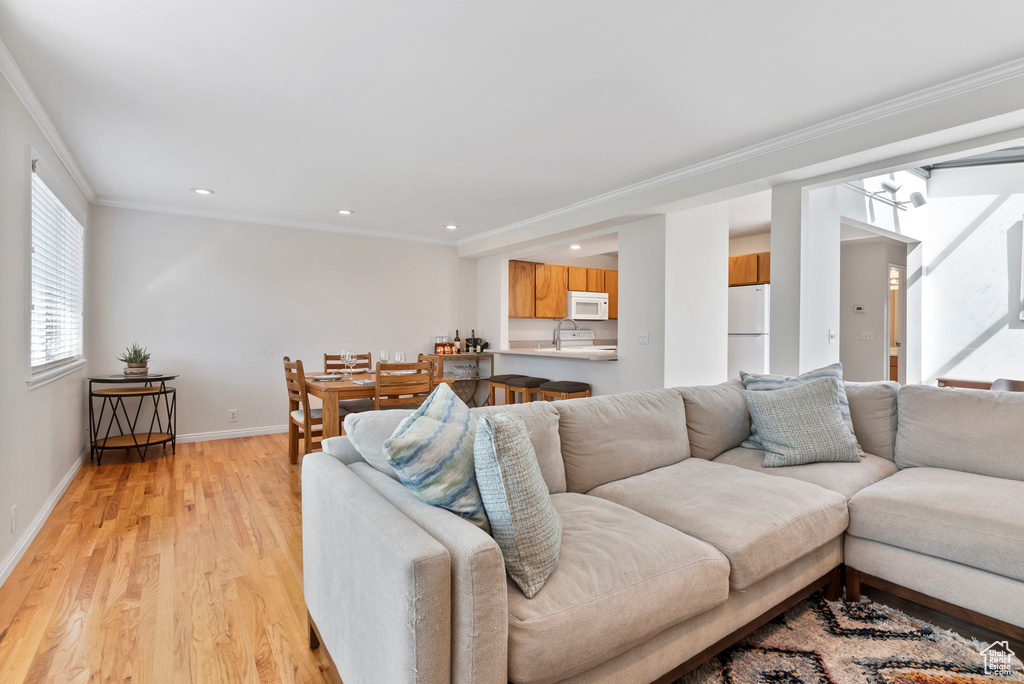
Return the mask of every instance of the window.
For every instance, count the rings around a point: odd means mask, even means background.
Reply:
[[[30,356],[32,373],[36,374],[78,359],[82,356],[83,320],[83,254],[84,230],[81,224],[51,190],[38,174],[33,161],[31,218],[32,224]]]

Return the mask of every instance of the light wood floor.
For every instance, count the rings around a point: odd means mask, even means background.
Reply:
[[[151,451],[145,464],[120,452],[108,452],[99,468],[87,461],[0,592],[0,681],[6,684],[21,682],[319,682],[332,680],[322,649],[310,652],[302,588],[300,484],[300,467],[288,464],[286,435],[267,436],[179,445],[176,455]]]

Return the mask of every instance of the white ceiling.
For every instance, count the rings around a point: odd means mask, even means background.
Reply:
[[[768,3],[593,2],[586,0],[483,2],[479,0],[247,2],[241,0],[146,2],[135,0],[0,0],[0,34],[101,199],[453,240],[488,231],[957,76],[1022,55],[1019,26],[1024,20],[1024,2],[980,0],[964,12],[930,1],[831,3],[791,0]],[[214,188],[218,194],[201,198],[188,190],[196,185]],[[335,213],[344,206],[357,212],[348,218]],[[457,232],[442,228],[448,221],[461,225]]]
[[[769,232],[771,224],[771,191],[769,190],[733,199],[728,201],[729,223],[729,235],[731,239]]]

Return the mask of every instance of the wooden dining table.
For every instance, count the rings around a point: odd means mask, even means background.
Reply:
[[[308,393],[320,399],[323,405],[323,416],[322,435],[324,439],[341,435],[342,420],[339,411],[339,400],[360,399],[373,399],[375,395],[375,384],[358,385],[354,384],[354,380],[375,380],[375,373],[369,372],[339,375],[337,380],[326,381],[313,379],[317,377],[323,377],[325,373],[306,373],[306,384]]]

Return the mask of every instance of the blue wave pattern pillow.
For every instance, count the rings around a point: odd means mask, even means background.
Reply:
[[[444,508],[465,518],[490,533],[490,527],[477,484],[473,452],[478,419],[446,383],[438,385],[418,409],[400,423],[393,434],[383,444],[383,452],[402,483],[423,502]]]
[[[792,387],[826,377],[833,377],[837,379],[839,388],[838,397],[838,403],[843,421],[856,441],[848,398],[844,387],[842,364],[839,362],[795,376],[789,376],[773,374],[753,374],[740,371],[740,378],[746,390],[751,391],[770,391]],[[764,449],[756,427],[752,423],[752,434],[740,445],[747,448]]]
[[[858,443],[843,421],[839,407],[839,392],[843,383],[830,375],[786,388],[768,392],[742,391],[751,415],[752,423],[757,429],[764,447],[763,467],[780,467],[822,462],[854,462],[860,459]]]
[[[534,598],[558,564],[563,523],[554,508],[523,418],[518,415],[499,413],[480,417],[475,440],[475,467],[481,494],[495,540],[501,549],[507,572],[528,598]]]

